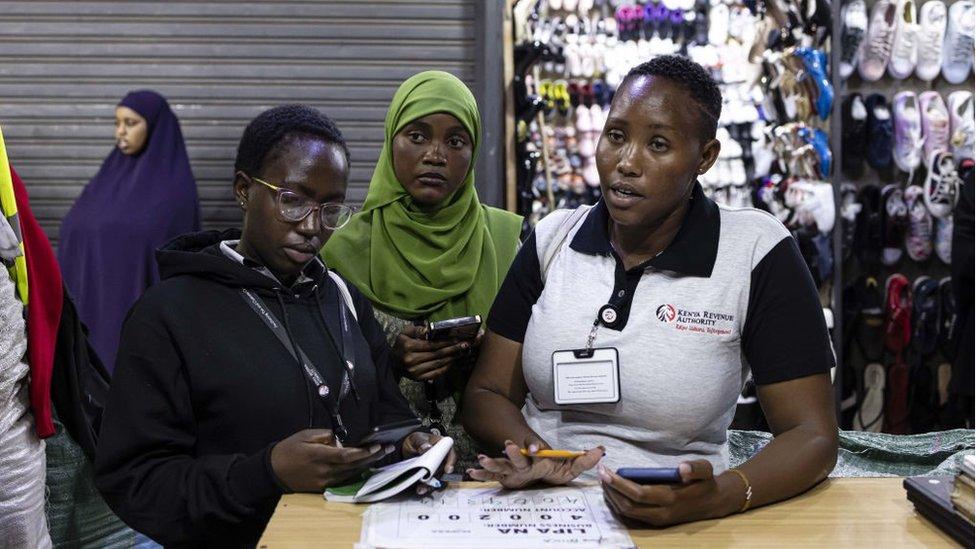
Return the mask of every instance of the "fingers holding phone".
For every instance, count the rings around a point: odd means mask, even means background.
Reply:
[[[409,377],[416,381],[430,381],[446,374],[458,360],[465,357],[474,347],[479,340],[480,317],[470,317],[479,319],[474,331],[469,334],[463,331],[450,331],[454,328],[432,323],[422,326],[406,325],[397,338],[393,351],[401,360]],[[465,339],[457,337],[465,335]]]
[[[315,492],[348,480],[394,451],[395,445],[376,443],[359,447],[341,447],[330,429],[308,429],[299,432],[277,443],[271,450],[271,466],[276,477],[289,489],[296,492]]]

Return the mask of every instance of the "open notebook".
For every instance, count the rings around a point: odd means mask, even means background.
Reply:
[[[332,502],[365,503],[379,501],[393,496],[409,488],[419,481],[439,486],[434,476],[453,446],[453,440],[449,437],[444,437],[422,455],[373,470],[371,476],[357,483],[343,486],[327,488],[324,493],[325,499]]]

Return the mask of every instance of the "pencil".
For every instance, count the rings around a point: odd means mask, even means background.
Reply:
[[[534,454],[529,453],[528,449],[523,448],[519,450],[523,456],[543,458],[575,458],[583,455],[587,452],[582,451],[562,450],[539,450]]]

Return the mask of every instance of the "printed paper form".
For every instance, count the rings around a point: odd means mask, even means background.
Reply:
[[[364,513],[360,548],[374,547],[407,549],[466,548],[513,549],[523,547],[595,547],[626,548],[635,547],[625,527],[617,521],[604,502],[601,488],[597,486],[571,486],[514,491],[497,488],[450,488],[423,499],[404,497],[373,505]]]

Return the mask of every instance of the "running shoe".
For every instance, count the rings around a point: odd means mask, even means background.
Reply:
[[[917,13],[914,0],[899,0],[897,14],[897,22],[892,47],[891,56],[888,65],[888,74],[897,79],[904,79],[910,76],[914,72],[917,61],[917,52],[919,28],[917,20]]]
[[[843,23],[841,46],[841,59],[839,67],[839,73],[842,79],[846,80],[854,71],[857,65],[858,51],[864,38],[867,28],[867,14],[864,0],[853,0],[844,4],[841,9],[841,18]]]
[[[904,197],[907,210],[907,228],[905,235],[904,245],[908,255],[913,261],[920,262],[928,261],[932,253],[933,223],[931,215],[925,205],[923,196],[924,192],[920,186],[912,185],[905,190]]]
[[[911,91],[902,91],[895,95],[893,102],[894,120],[894,149],[892,153],[895,164],[903,171],[912,172],[920,165],[923,142],[922,137],[921,118],[915,93]]]
[[[902,259],[904,241],[908,222],[908,210],[904,198],[904,193],[899,184],[889,184],[882,189],[881,198],[882,207],[881,211],[883,231],[883,238],[882,261],[886,266],[894,266]]]
[[[958,195],[961,182],[956,170],[953,154],[944,152],[936,153],[931,159],[924,188],[924,199],[926,205],[933,216],[943,218],[950,215],[958,200]]]
[[[842,110],[842,162],[844,171],[854,177],[860,177],[863,173],[867,139],[867,126],[868,112],[860,94],[854,93],[847,96],[843,103]]]
[[[960,90],[948,94],[948,109],[950,117],[950,145],[952,154],[957,161],[974,158],[974,119],[974,106],[973,95],[970,91]]]
[[[929,82],[938,77],[942,63],[942,52],[947,20],[947,10],[942,0],[930,0],[921,6],[919,13],[919,28],[917,61],[915,73],[919,79]]]
[[[896,0],[878,0],[872,8],[867,34],[860,48],[857,66],[860,75],[863,80],[871,82],[877,81],[883,76],[892,53],[892,48],[896,29],[898,6]]]
[[[972,71],[974,59],[974,28],[976,24],[974,9],[974,3],[970,0],[962,0],[954,3],[948,8],[948,21],[943,48],[942,76],[950,83],[957,84],[963,83]]]
[[[923,149],[923,158],[929,158],[938,152],[945,152],[949,150],[950,123],[949,112],[940,94],[935,91],[926,91],[919,95],[918,100],[921,117],[921,127],[924,144]]]
[[[877,170],[884,170],[890,167],[892,160],[893,138],[893,123],[891,114],[885,96],[878,94],[868,96],[865,103],[868,113],[868,121],[867,125],[868,141],[866,160],[870,166]],[[887,0],[881,0],[880,4]]]

